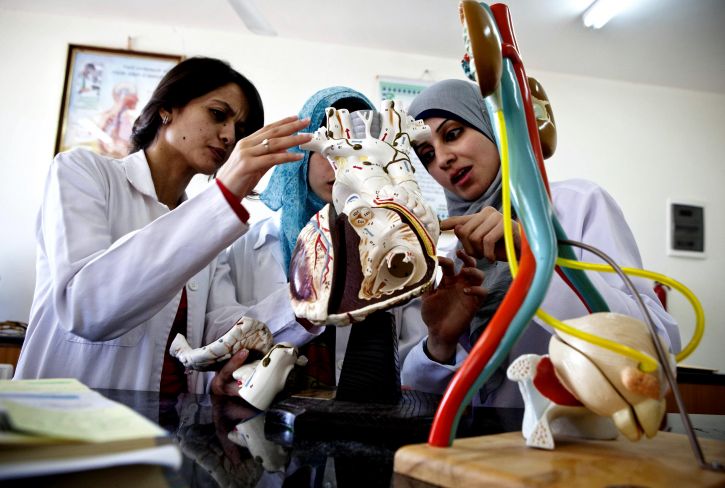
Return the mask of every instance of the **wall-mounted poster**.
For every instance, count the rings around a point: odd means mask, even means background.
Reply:
[[[122,157],[128,154],[128,145],[134,121],[149,99],[154,89],[166,72],[181,60],[181,56],[113,49],[76,45],[69,45],[65,79],[55,151],[57,153],[76,147],[85,147],[101,154],[113,157]]]
[[[378,76],[378,81],[379,95],[380,101],[388,99],[393,99],[400,100],[405,108],[409,107],[413,99],[424,89],[435,82],[432,80],[421,80]],[[447,210],[444,193],[442,187],[430,176],[414,153],[411,156],[411,161],[416,170],[415,175],[422,192],[433,209],[438,215],[442,219],[447,217]]]

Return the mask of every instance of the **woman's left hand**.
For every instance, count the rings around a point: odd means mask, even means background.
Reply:
[[[480,211],[474,214],[450,217],[441,222],[441,231],[453,230],[460,241],[466,253],[471,256],[478,258],[486,258],[490,261],[507,261],[504,240],[503,214],[492,207],[485,207]],[[514,244],[516,255],[520,254],[520,235],[519,226],[516,221],[512,221]]]
[[[471,321],[476,312],[484,302],[488,292],[481,286],[484,278],[483,272],[475,267],[475,260],[461,250],[457,250],[457,255],[464,265],[456,273],[454,263],[450,258],[438,257],[442,273],[442,279],[436,288],[423,294],[422,299],[421,316],[428,329],[427,349],[433,359],[442,363],[446,363],[454,356],[460,336],[466,332]]]
[[[224,365],[216,374],[212,380],[211,385],[211,393],[216,395],[239,396],[239,390],[240,388],[239,381],[233,378],[233,373],[243,365],[249,356],[249,351],[246,349],[241,349],[228,360]]]
[[[308,118],[299,120],[295,115],[267,125],[253,134],[238,141],[229,157],[217,174],[217,179],[236,196],[242,198],[250,194],[261,178],[270,168],[281,163],[298,161],[303,158],[304,154],[287,150],[310,141],[314,135],[307,133],[295,134],[300,130],[306,128],[310,122]]]

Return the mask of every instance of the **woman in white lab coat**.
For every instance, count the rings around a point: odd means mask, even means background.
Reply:
[[[261,200],[269,207],[278,213],[251,226],[250,231],[232,245],[229,251],[229,262],[236,287],[237,298],[242,304],[253,305],[270,296],[283,290],[286,296],[277,296],[279,310],[290,310],[288,274],[291,256],[300,231],[308,222],[312,216],[332,201],[332,188],[335,178],[334,171],[325,157],[318,153],[301,151],[303,157],[297,162],[275,168],[274,172],[267,187],[261,195]],[[310,129],[316,129],[326,123],[325,109],[330,106],[350,111],[375,109],[372,104],[363,94],[346,87],[336,86],[320,90],[307,100],[298,116],[311,119]],[[419,301],[415,301],[407,305],[390,310],[394,315],[398,332],[398,352],[401,365],[408,352],[424,335],[426,330],[420,318]],[[329,378],[331,384],[339,379],[351,327],[337,327],[335,331],[335,378]],[[319,334],[323,328],[316,327],[309,330]]]
[[[425,120],[432,134],[429,140],[414,147],[417,155],[430,174],[444,187],[450,218],[442,223],[442,229],[453,229],[466,253],[479,261],[459,255],[468,266],[475,265],[485,278],[482,287],[470,286],[463,296],[454,294],[456,290],[440,287],[423,300],[422,315],[428,327],[428,336],[411,350],[401,374],[403,382],[419,390],[442,393],[497,309],[512,280],[503,251],[503,217],[501,213],[501,179],[499,155],[483,98],[476,84],[460,80],[445,80],[432,85],[415,98],[409,109],[411,115]],[[569,238],[590,244],[604,251],[622,266],[641,268],[642,264],[634,237],[619,207],[608,193],[593,183],[581,179],[551,183],[551,194],[555,213]],[[593,283],[612,311],[642,319],[634,297],[615,274],[590,274]],[[572,290],[555,274],[541,308],[562,320],[583,316],[587,311]],[[517,407],[523,404],[517,385],[505,379],[505,364],[485,383],[474,401],[489,406]],[[640,295],[656,324],[674,352],[680,349],[679,331],[673,318],[662,308],[651,287],[641,280],[634,280]],[[525,353],[545,354],[548,349],[550,330],[531,323],[510,352],[509,361]],[[578,259],[589,262],[602,262],[598,257],[575,248]],[[514,223],[514,231],[518,237],[518,225]]]
[[[286,150],[311,139],[307,134],[294,135],[309,123],[292,116],[263,127],[263,107],[255,86],[225,63],[211,58],[190,58],[177,65],[163,78],[134,125],[131,154],[119,161],[79,149],[57,155],[51,166],[36,227],[38,246],[36,287],[27,334],[15,378],[75,377],[91,387],[177,392],[203,392],[207,386],[204,374],[184,374],[182,366],[168,355],[169,344],[177,332],[185,335],[193,348],[217,340],[245,313],[266,322],[278,340],[307,341],[306,332],[294,322],[294,317],[265,309],[244,308],[236,302],[223,250],[246,232],[248,215],[239,201],[251,192],[261,176],[275,164],[299,160],[301,155]],[[247,359],[245,350],[233,358],[211,383],[213,393],[235,393],[237,382],[231,382],[230,371]],[[218,178],[196,197],[187,200],[185,189],[193,176],[200,173]]]

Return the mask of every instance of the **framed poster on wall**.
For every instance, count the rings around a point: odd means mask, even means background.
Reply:
[[[182,56],[77,45],[69,45],[63,93],[55,149],[55,154],[76,147],[85,147],[101,154],[113,157],[122,157],[128,154],[128,145],[134,121],[149,99],[153,91],[166,72],[181,60]]]
[[[407,108],[415,97],[426,88],[434,83],[434,80],[420,79],[411,79],[394,77],[378,76],[378,93],[380,101],[388,99],[396,99],[402,102],[403,106]]]
[[[427,87],[433,84],[434,80],[412,79],[378,76],[378,93],[380,101],[388,99],[393,99],[401,101],[404,108],[409,107],[413,99],[422,91]],[[426,199],[438,216],[442,219],[446,218],[448,214],[444,195],[442,187],[430,176],[413,152],[411,155],[411,161],[416,170],[415,175],[419,185]]]

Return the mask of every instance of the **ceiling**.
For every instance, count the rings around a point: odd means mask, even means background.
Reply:
[[[508,0],[522,56],[529,70],[540,70],[725,94],[725,0],[632,0],[629,9],[599,30],[589,30],[582,25],[580,16],[592,0]],[[456,0],[252,0],[281,37],[397,51],[458,59],[463,52]],[[0,0],[0,8],[58,14],[116,19],[243,33],[250,33],[226,0]]]

